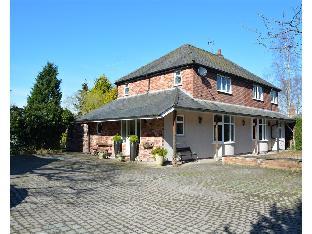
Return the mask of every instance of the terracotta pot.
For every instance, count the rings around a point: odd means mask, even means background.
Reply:
[[[155,156],[156,164],[157,165],[162,166],[164,162],[164,157],[162,156],[157,155]]]

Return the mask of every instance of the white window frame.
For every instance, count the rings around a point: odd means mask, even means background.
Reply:
[[[263,101],[263,87],[259,85],[254,84],[253,87],[253,98],[254,100]]]
[[[99,124],[103,124],[103,122],[97,122],[96,130],[98,135],[102,135],[102,132],[99,132],[99,128],[98,130],[99,127]],[[102,127],[103,129],[103,126]]]
[[[121,120],[120,127],[121,128],[120,131],[123,142],[126,142],[126,138],[128,135],[128,124],[130,119],[126,120]],[[140,141],[141,136],[142,130],[141,132],[142,127],[142,123],[141,119],[134,119],[135,121],[135,135],[139,136],[138,135],[138,131],[140,132],[139,143]],[[125,122],[126,127],[125,132],[126,135],[123,135],[123,122]],[[140,128],[137,127],[139,120],[140,122]]]
[[[125,84],[124,89],[124,95],[127,96],[129,95],[129,88],[128,84]],[[126,90],[127,90],[127,91],[126,92]]]
[[[254,140],[264,141],[268,141],[268,123],[267,119],[263,118],[251,118],[251,139]],[[257,124],[256,129],[257,132],[255,140],[253,137],[253,120],[255,119],[257,120],[256,123]],[[259,136],[260,124],[262,129],[263,127],[264,129],[264,139],[260,139]],[[262,123],[261,124],[259,123],[260,121],[258,120],[262,119]],[[263,132],[263,129],[262,130]]]
[[[218,74],[217,77],[217,91],[229,94],[232,94],[232,90],[231,79],[232,78]],[[218,82],[219,78],[221,80],[220,82],[220,86],[218,89]],[[227,90],[227,88],[229,85],[229,90]],[[226,82],[224,86],[223,83],[223,82]],[[225,86],[225,89],[222,88]]]
[[[178,134],[177,131],[177,126],[176,129],[176,135],[179,136],[184,136],[185,132],[185,122],[184,115],[177,115],[176,118],[176,124],[182,124],[183,128],[183,133],[182,134]],[[182,117],[183,120],[182,121],[178,121],[178,117]]]
[[[271,100],[271,102],[272,104],[276,104],[277,106],[278,102],[278,94],[276,90],[271,90],[270,94]],[[273,93],[275,93],[275,96],[273,96]]]
[[[235,131],[236,133],[235,126],[235,116],[231,115],[223,114],[214,114],[213,117],[213,130],[212,128],[213,143],[228,144],[236,143],[235,142]],[[218,141],[218,139],[215,140],[214,130],[216,125],[215,121],[214,123],[215,115],[219,115],[222,116],[222,122],[218,122],[218,126],[221,125],[222,127],[222,141]],[[231,139],[229,140],[231,141],[224,141],[224,125],[228,125],[226,124],[230,125],[229,130],[230,131],[229,134],[230,138],[231,138],[231,132],[232,130],[231,125],[233,125],[233,129],[234,133],[233,135],[233,139]],[[224,120],[224,116],[229,116],[230,118],[230,122],[225,123]]]
[[[178,70],[174,72],[174,86],[181,86],[182,84],[182,78],[183,80],[182,75],[182,71],[180,70]],[[181,83],[176,83],[176,77],[179,76],[181,81],[179,82]],[[176,74],[179,72],[179,75]]]

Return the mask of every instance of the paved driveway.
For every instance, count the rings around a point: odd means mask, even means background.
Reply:
[[[273,233],[280,232],[296,233],[301,231],[301,173],[267,169],[251,168],[236,166],[223,166],[216,162],[186,164],[178,168],[167,167],[159,168],[153,168],[149,166],[115,162],[111,160],[100,160],[87,156],[73,154],[49,158],[32,156],[24,157],[11,157],[11,233],[20,233],[153,233],[256,233],[268,230]]]

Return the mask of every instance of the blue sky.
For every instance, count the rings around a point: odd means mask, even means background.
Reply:
[[[298,4],[299,0],[238,0],[234,1],[226,0],[182,0],[178,1],[152,0],[148,1],[138,0],[127,1],[115,0],[98,1],[94,0],[11,0],[11,103],[20,106],[25,105],[32,86],[38,73],[48,61],[55,63],[59,69],[59,77],[62,81],[61,88],[64,100],[80,88],[86,78],[90,86],[99,75],[104,74],[113,82],[122,76],[145,64],[186,43],[211,51],[221,48],[224,56],[254,73],[265,78],[270,72],[272,60],[270,53],[256,43],[256,35],[247,28],[263,28],[258,16],[259,12],[273,18],[281,18],[283,12],[288,13]],[[209,46],[206,42],[214,40],[214,46]]]

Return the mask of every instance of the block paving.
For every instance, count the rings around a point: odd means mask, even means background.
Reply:
[[[100,160],[92,156],[80,154],[67,154],[56,156],[17,156],[11,157],[11,220],[10,225],[11,233],[264,233],[301,233],[301,172],[257,168],[227,165],[212,161],[202,161],[185,164],[177,168],[166,166],[160,168],[144,164],[130,163],[121,163],[111,159]]]

